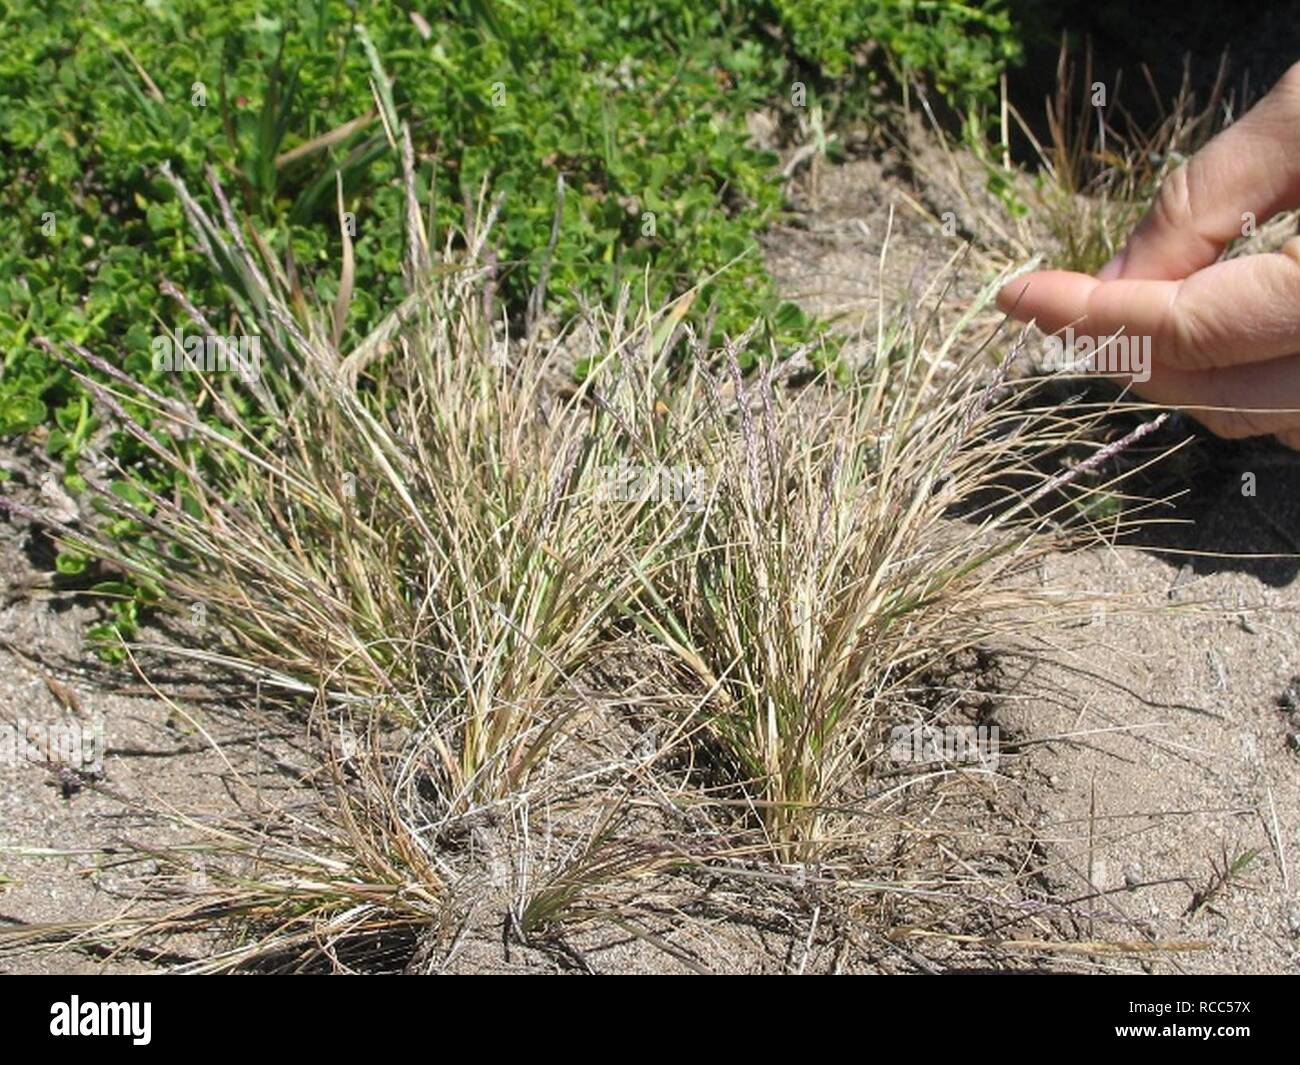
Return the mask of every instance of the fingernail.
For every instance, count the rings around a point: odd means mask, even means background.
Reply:
[[[1103,281],[1109,281],[1119,279],[1122,275],[1129,249],[1124,248],[1098,271],[1096,275],[1097,279]]]

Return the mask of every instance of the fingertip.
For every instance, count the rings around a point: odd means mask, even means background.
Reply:
[[[1088,298],[1100,282],[1086,274],[1048,270],[1024,275],[1007,283],[998,294],[997,302],[1000,309],[1020,321],[1036,320],[1041,328],[1050,332],[1080,318],[1085,312]]]
[[[1013,278],[1004,284],[997,295],[996,304],[1001,311],[1019,320],[1028,321],[1033,317],[1033,313],[1029,308],[1031,291],[1035,296],[1045,277],[1050,280],[1052,271],[1032,271]]]
[[[997,307],[1005,314],[1014,314],[1016,307],[1028,287],[1028,281],[1024,278],[1017,278],[1005,283],[999,291],[996,298]]]
[[[1129,250],[1126,247],[1109,260],[1095,275],[1098,281],[1112,281],[1122,278]]]

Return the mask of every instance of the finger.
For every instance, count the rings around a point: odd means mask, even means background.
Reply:
[[[1256,106],[1224,130],[1163,182],[1152,209],[1134,230],[1124,250],[1097,275],[1103,280],[1132,279],[1168,280],[1183,277],[1214,262],[1228,243],[1242,235],[1247,212],[1260,224],[1279,212],[1300,205],[1300,64],[1295,64]]]
[[[1149,380],[1131,386],[1138,395],[1151,402],[1183,409],[1218,436],[1234,439],[1275,433],[1300,442],[1300,353],[1260,363],[1198,372],[1181,371],[1157,363],[1152,366]]]
[[[1180,281],[1123,280],[1104,282],[1083,274],[1055,271],[1026,275],[1006,285],[998,296],[999,307],[1021,320],[1034,319],[1045,332],[1054,333],[1066,328],[1098,340],[1118,334],[1149,342],[1154,360],[1183,371],[1264,361],[1300,350],[1300,240],[1291,240],[1283,252],[1238,258],[1205,268]]]

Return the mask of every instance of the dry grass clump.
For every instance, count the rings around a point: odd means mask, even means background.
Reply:
[[[703,724],[731,756],[748,787],[773,853],[785,860],[821,860],[828,842],[845,836],[835,804],[861,785],[884,725],[897,723],[897,711],[933,664],[998,636],[1031,593],[1008,590],[1009,580],[1070,539],[1062,527],[1072,505],[1059,495],[1036,512],[1030,499],[1048,480],[1040,473],[1015,469],[1024,452],[1059,455],[1083,439],[1087,417],[1034,406],[1031,389],[1006,386],[1004,368],[974,386],[987,357],[984,344],[970,341],[958,356],[957,337],[931,338],[928,317],[899,319],[878,338],[875,360],[848,389],[778,388],[776,364],[749,382],[742,380],[731,352],[724,353],[721,380],[708,372],[709,358],[697,358],[705,401],[702,431],[683,439],[687,462],[712,472],[711,491],[699,519],[680,534],[685,547],[662,566],[637,617],[658,644],[671,649],[707,696]],[[1100,489],[1077,482],[1083,467],[1057,478],[1056,491],[1070,484],[1081,498]],[[979,508],[980,514],[960,525],[952,514]]]
[[[578,925],[612,927],[677,957],[663,924],[700,918],[685,902],[702,880],[805,890],[838,886],[847,913],[895,919],[869,900],[918,880],[943,899],[942,878],[898,866],[902,784],[880,788],[887,726],[917,719],[926,683],[958,652],[1016,636],[1030,606],[1067,607],[1010,580],[1071,537],[1063,521],[1106,485],[1106,463],[1132,440],[1092,445],[1087,429],[1104,413],[1046,406],[991,361],[968,321],[941,337],[923,312],[884,321],[845,385],[787,380],[800,361],[772,362],[747,380],[738,368],[749,334],[712,349],[685,325],[688,302],[597,311],[547,342],[491,317],[486,249],[493,209],[432,255],[416,212],[408,139],[394,120],[393,141],[407,165],[410,298],[357,351],[340,350],[350,252],[346,242],[339,305],[315,310],[254,235],[228,213],[219,226],[176,183],[205,248],[233,283],[242,329],[263,334],[274,356],[240,405],[214,386],[204,416],[153,393],[82,348],[67,352],[112,376],[112,388],[84,379],[114,423],[185,474],[182,498],[140,497],[94,482],[104,523],[129,517],[154,533],[129,548],[92,529],[59,534],[157,588],[160,611],[185,620],[201,602],[208,626],[173,652],[241,671],[266,699],[311,710],[318,762],[311,813],[251,807],[246,823],[194,827],[216,870],[204,888],[157,914],[74,931],[103,945],[217,924],[237,940],[197,968],[400,968],[453,957],[468,930],[497,922],[523,943]],[[175,899],[192,852],[150,853],[164,897]],[[941,767],[931,775],[951,786],[992,776],[988,767]],[[168,441],[199,434],[208,445],[204,463],[187,462]],[[140,428],[142,408],[168,433]],[[575,379],[574,346],[591,370]]]
[[[598,482],[618,449],[616,422],[592,403],[590,383],[561,396],[550,387],[559,347],[506,350],[482,315],[482,272],[472,263],[438,268],[398,338],[377,347],[362,378],[355,376],[358,361],[317,340],[286,348],[268,388],[284,397],[282,419],[270,440],[235,406],[224,404],[220,425],[145,389],[88,352],[77,352],[117,380],[111,391],[81,377],[119,422],[186,477],[185,499],[121,499],[106,481],[94,484],[107,515],[141,521],[156,536],[130,548],[98,534],[81,545],[161,590],[160,608],[187,623],[199,603],[207,626],[197,644],[222,664],[240,663],[268,689],[318,693],[326,706],[365,703],[410,726],[424,729],[437,756],[442,787],[460,803],[494,797],[518,785],[584,702],[571,680],[601,635],[612,605],[626,603],[639,578],[627,546],[650,553],[655,542],[637,531],[644,518],[600,504]],[[178,438],[200,433],[209,444],[207,469],[188,466],[136,425],[127,407],[144,408]],[[247,327],[270,330],[291,314],[286,296],[269,282],[248,305],[264,308]],[[240,248],[237,232],[220,233],[190,200],[213,246]],[[250,262],[248,274],[270,279],[275,273]]]

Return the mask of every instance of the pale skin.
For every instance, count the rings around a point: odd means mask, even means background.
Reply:
[[[1235,438],[1271,434],[1290,447],[1300,449],[1300,235],[1289,240],[1280,252],[1217,261],[1228,243],[1241,236],[1247,217],[1261,225],[1279,212],[1300,207],[1300,66],[1297,62],[1262,100],[1166,179],[1151,210],[1132,233],[1123,251],[1094,276],[1064,271],[1039,271],[1013,279],[998,295],[1000,309],[1051,334],[1072,325],[1076,332],[1103,338],[1118,333],[1152,337],[1152,376],[1132,390],[1150,402],[1182,408],[1220,437]]]

